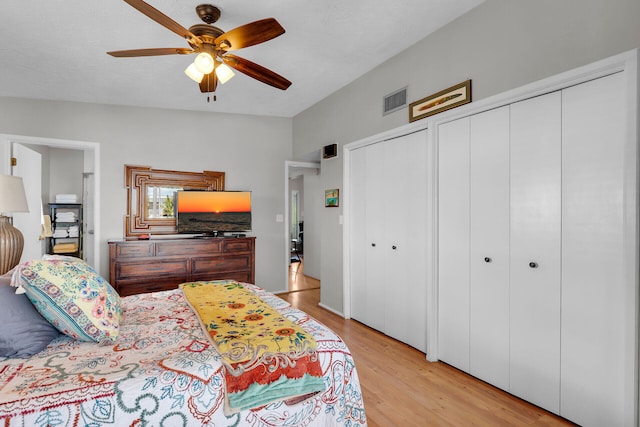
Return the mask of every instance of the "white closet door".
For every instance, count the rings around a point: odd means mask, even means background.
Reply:
[[[560,395],[560,332],[561,264],[561,95],[559,91],[550,94],[511,104],[511,225],[510,248],[511,253],[510,290],[510,392],[524,399],[555,413],[559,413]]]
[[[508,389],[509,383],[509,179],[509,107],[502,107],[475,115],[470,118],[470,330],[470,373],[503,389]]]
[[[384,142],[386,165],[384,175],[388,175],[389,188],[381,196],[378,205],[384,205],[386,209],[386,237],[384,250],[387,256],[385,333],[426,353],[426,316],[427,294],[426,290],[427,222],[427,140],[426,131],[421,131]]]
[[[380,144],[372,144],[366,148],[366,184],[365,188],[366,206],[366,214],[363,218],[366,224],[366,243],[364,249],[366,256],[366,266],[365,277],[367,297],[366,318],[361,320],[375,329],[384,332],[385,328],[385,302],[388,296],[388,290],[385,283],[385,278],[387,270],[385,248],[386,207],[384,201],[384,197],[390,191],[389,184],[385,171],[385,147]]]
[[[443,124],[438,127],[438,266],[438,358],[464,371],[469,372],[469,282],[470,278],[469,263],[469,118],[463,118],[458,120]]]
[[[351,152],[350,159],[350,176],[351,194],[349,207],[350,211],[350,224],[352,249],[350,254],[351,264],[350,272],[351,308],[351,316],[367,324],[367,285],[366,281],[367,261],[366,207],[366,191],[367,177],[366,148],[359,148]]]
[[[626,133],[624,75],[618,73],[563,90],[562,99],[563,133],[562,156],[562,262],[561,415],[585,426],[628,425],[632,424],[633,388],[630,373],[634,371],[632,352],[624,350],[633,347],[633,334],[634,314],[625,309],[627,299],[634,298],[633,284],[625,281],[624,266],[623,206],[624,171],[624,149]]]

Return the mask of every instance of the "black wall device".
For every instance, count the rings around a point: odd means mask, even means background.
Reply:
[[[335,144],[330,144],[323,147],[323,159],[326,159],[334,157],[337,155],[337,144],[333,143]]]

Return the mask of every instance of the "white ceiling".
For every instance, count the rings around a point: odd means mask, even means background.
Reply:
[[[220,8],[222,15],[215,25],[226,31],[241,25],[268,17],[275,17],[287,32],[274,40],[233,52],[285,77],[294,83],[284,92],[239,73],[227,83],[218,87],[216,102],[207,103],[206,95],[200,93],[198,85],[184,75],[184,70],[194,57],[178,55],[137,58],[113,58],[105,53],[114,50],[166,47],[189,47],[182,38],[153,21],[121,0],[45,0],[11,1],[3,0],[0,5],[0,96],[4,96],[178,109],[292,117],[364,74],[378,65],[479,4],[484,0],[408,0],[396,1],[370,0],[218,0],[210,2]],[[148,0],[148,3],[185,27],[201,23],[194,9],[203,0]]]

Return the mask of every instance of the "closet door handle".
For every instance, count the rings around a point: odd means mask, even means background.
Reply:
[[[492,262],[492,259],[489,257],[485,257],[484,260],[487,264],[488,263]]]
[[[534,262],[530,262],[529,265],[530,268],[538,268],[538,263]]]

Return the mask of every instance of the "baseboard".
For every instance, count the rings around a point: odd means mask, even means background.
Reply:
[[[343,313],[335,310],[332,308],[320,302],[319,304],[318,302],[318,306],[322,308],[335,314],[341,316],[339,317],[345,318]]]

